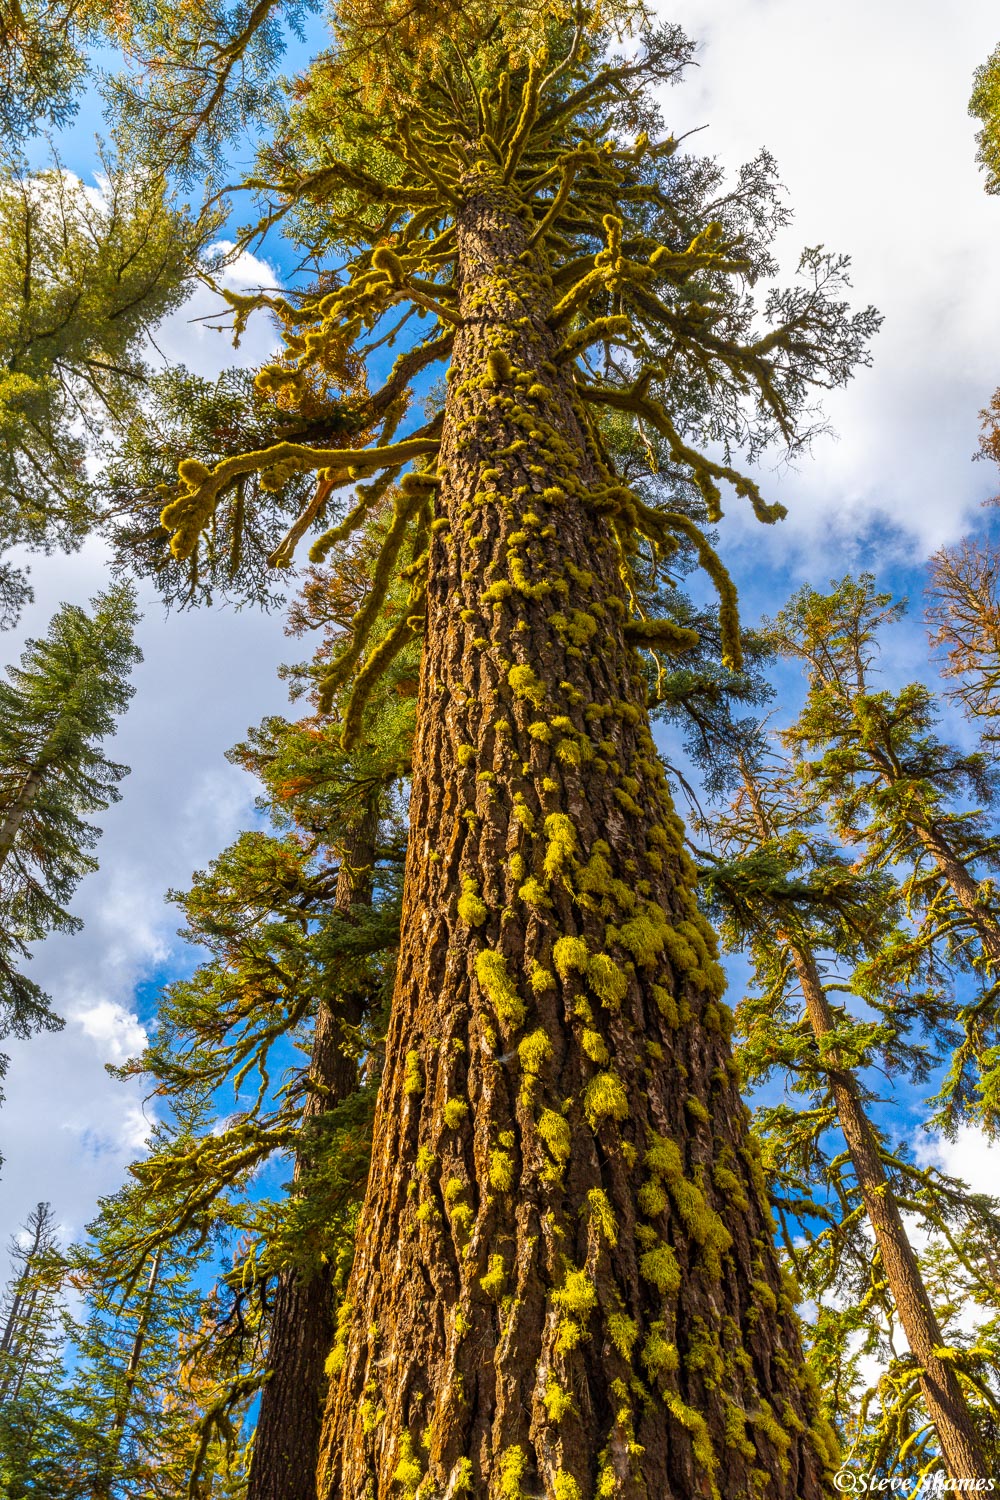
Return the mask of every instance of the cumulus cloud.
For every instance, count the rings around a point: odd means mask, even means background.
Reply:
[[[218,332],[232,322],[232,309],[211,285],[203,281],[197,285],[181,307],[164,319],[155,335],[155,346],[169,365],[180,363],[208,378],[213,378],[225,369],[238,365],[253,367],[265,362],[273,353],[278,342],[273,325],[265,313],[252,316],[237,350],[233,347],[231,334]],[[274,288],[280,281],[277,272],[267,261],[244,250],[231,261],[215,279],[230,290],[243,292],[260,287]],[[208,250],[228,254],[234,249],[231,242],[219,241]]]
[[[787,278],[802,246],[819,244],[851,254],[857,303],[875,303],[886,319],[874,346],[874,366],[824,403],[839,438],[818,439],[812,461],[762,475],[767,495],[789,505],[790,518],[773,530],[757,526],[735,500],[722,535],[730,546],[752,547],[756,558],[813,557],[819,541],[849,560],[919,558],[975,522],[977,504],[998,487],[992,466],[972,465],[980,412],[1000,380],[994,332],[1000,323],[1000,286],[994,265],[1000,203],[984,193],[975,161],[974,124],[966,114],[973,70],[997,44],[996,18],[987,7],[958,7],[942,28],[940,7],[931,0],[847,0],[835,7],[804,5],[798,0],[671,0],[659,8],[700,42],[699,67],[663,101],[668,125],[676,131],[707,125],[691,144],[734,165],[766,146],[774,155],[796,217],[778,245]]]

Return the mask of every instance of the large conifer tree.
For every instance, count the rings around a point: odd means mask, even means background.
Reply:
[[[341,14],[337,50],[313,69],[288,133],[264,163],[263,179],[296,210],[312,247],[348,256],[346,274],[297,299],[236,299],[240,322],[263,301],[285,322],[287,354],[257,381],[288,407],[315,397],[401,313],[430,323],[376,392],[348,392],[333,430],[353,433],[348,447],[286,442],[210,464],[188,458],[162,516],[179,559],[193,557],[221,496],[239,495],[243,525],[250,477],[278,496],[305,470],[319,473],[317,490],[273,558],[285,562],[308,527],[327,524],[316,557],[347,538],[405,468],[394,515],[349,647],[327,677],[326,695],[354,680],[343,735],[355,741],[371,683],[400,649],[424,634],[402,943],[366,1204],[334,1356],[319,1481],[323,1499],[373,1493],[600,1496],[819,1496],[832,1455],[801,1360],[792,1296],[777,1274],[766,1195],[729,1060],[722,980],[650,733],[638,643],[683,650],[695,637],[683,628],[637,618],[634,554],[669,556],[678,535],[692,540],[723,593],[723,649],[738,656],[733,587],[689,515],[621,483],[602,432],[602,412],[660,437],[714,518],[725,481],[774,519],[750,481],[694,449],[692,437],[796,441],[806,391],[847,377],[874,319],[849,320],[831,294],[842,267],[813,254],[803,290],[770,298],[768,329],[755,328],[747,287],[765,270],[774,209],[766,161],[727,196],[712,165],[685,158],[662,133],[651,90],[679,74],[689,50],[676,30],[647,31],[630,61],[610,58],[589,14],[567,23],[538,10],[416,10],[402,17],[362,9]],[[449,358],[444,407],[397,439],[414,380]],[[409,601],[374,648],[371,631],[400,564],[411,584]],[[339,489],[364,480],[347,516],[336,509]]]

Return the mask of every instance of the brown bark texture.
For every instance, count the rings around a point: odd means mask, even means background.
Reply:
[[[450,370],[415,748],[402,941],[367,1191],[348,1296],[339,1318],[319,1467],[320,1500],[394,1500],[394,1496],[654,1500],[818,1500],[834,1453],[804,1366],[792,1298],[778,1268],[763,1180],[738,1089],[712,936],[695,906],[695,878],[649,730],[640,661],[624,639],[625,591],[608,498],[616,487],[561,356],[555,292],[510,191],[484,171],[464,184],[457,224],[462,319]]]
[[[248,1500],[316,1500],[316,1471],[326,1379],[324,1366],[334,1338],[334,1264],[328,1261],[309,1276],[291,1268],[279,1276],[271,1315],[268,1354],[269,1377],[263,1389],[248,1484]],[[357,1060],[344,1047],[344,1026],[358,1025],[366,998],[360,991],[344,993],[336,1010],[324,1004],[317,1013],[308,1077],[308,1094],[303,1112],[304,1127],[341,1102],[358,1086]],[[335,896],[335,909],[348,914],[352,906],[370,903],[379,818],[377,801],[373,801],[355,823],[342,851]],[[309,1162],[301,1155],[296,1159],[294,1179],[298,1179]]]
[[[878,1139],[865,1111],[856,1080],[848,1070],[838,1070],[836,1056],[831,1061],[829,1077],[837,1112],[868,1218],[875,1237],[889,1289],[911,1352],[921,1369],[920,1386],[929,1416],[934,1425],[949,1475],[954,1479],[989,1480],[990,1472],[956,1371],[939,1353],[945,1343],[882,1161]],[[800,985],[810,1023],[817,1039],[830,1034],[836,1027],[812,952],[786,939]]]

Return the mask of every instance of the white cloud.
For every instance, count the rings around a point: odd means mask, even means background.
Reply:
[[[252,315],[238,348],[233,347],[231,332],[219,332],[232,322],[232,309],[209,284],[199,283],[182,306],[163,320],[155,334],[155,346],[170,364],[182,364],[208,378],[216,376],[225,369],[239,365],[253,367],[265,362],[274,352],[279,341],[272,321],[266,312]],[[278,274],[268,262],[244,250],[216,277],[220,284],[234,291],[243,292],[259,287],[275,288],[279,281]],[[227,253],[232,250],[231,242],[221,241],[209,249]]]
[[[146,1045],[147,1035],[136,1014],[127,1010],[119,1003],[104,999],[88,1004],[81,1004],[68,1008],[68,1019],[76,1023],[94,1044],[101,1059],[118,1064],[139,1054]]]
[[[977,1193],[996,1194],[1000,1178],[1000,1143],[989,1140],[982,1130],[970,1124],[959,1126],[953,1139],[937,1134],[918,1137],[913,1144],[916,1162],[922,1167],[932,1166],[965,1183],[970,1190]]]
[[[895,555],[917,560],[936,545],[954,538],[975,518],[976,504],[1000,486],[992,466],[972,464],[980,411],[1000,381],[995,335],[1000,322],[1000,285],[994,266],[1000,202],[985,195],[975,161],[974,124],[966,112],[973,71],[996,44],[1000,29],[989,6],[954,7],[944,27],[936,0],[847,0],[834,7],[776,0],[671,0],[660,9],[702,43],[698,69],[664,98],[667,123],[676,131],[707,123],[691,145],[733,165],[765,146],[774,154],[796,218],[779,241],[786,272],[793,268],[800,246],[819,244],[852,254],[857,303],[878,305],[886,320],[874,346],[875,366],[825,402],[840,440],[822,439],[798,472],[764,473],[767,494],[789,505],[790,518],[774,529],[759,527],[735,500],[723,535],[771,559],[814,553],[819,543],[859,562],[873,558],[867,534],[874,519],[896,530]]]

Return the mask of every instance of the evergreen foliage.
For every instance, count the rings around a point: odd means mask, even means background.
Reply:
[[[99,188],[89,188],[59,166],[30,173],[23,162],[0,155],[0,277],[5,288],[0,317],[0,555],[18,544],[44,551],[76,547],[99,518],[99,487],[88,459],[114,424],[123,424],[144,398],[149,374],[143,342],[147,331],[182,301],[190,286],[192,258],[219,221],[210,214],[197,225],[168,201],[163,181],[125,165],[105,162]],[[6,562],[0,565],[0,623],[11,624],[29,591],[23,575]]]
[[[993,1461],[991,1386],[995,1385],[997,1352],[990,1338],[968,1329],[972,1308],[987,1327],[991,1308],[989,1249],[1000,1226],[1000,1204],[970,1193],[963,1184],[917,1162],[905,1144],[896,1145],[876,1123],[885,1104],[883,1080],[919,1091],[947,1059],[955,1040],[956,1001],[934,984],[918,989],[911,970],[900,980],[898,953],[911,947],[904,882],[896,869],[865,869],[866,842],[860,837],[851,853],[831,840],[800,776],[759,742],[755,754],[740,755],[740,788],[731,806],[705,820],[712,851],[704,863],[703,886],[726,948],[750,955],[752,984],[736,1011],[740,1071],[756,1097],[767,1099],[782,1078],[784,1095],[754,1111],[785,1249],[804,1294],[818,1306],[808,1331],[814,1366],[851,1461],[862,1471],[897,1473],[909,1483],[941,1463],[949,1443],[921,1399],[923,1364],[912,1352],[898,1353],[899,1330],[914,1343],[922,1296],[934,1293],[927,1323],[933,1348],[948,1348],[957,1380],[949,1415],[965,1410],[967,1425]],[[910,1234],[928,1242],[939,1269],[934,1281],[906,1265],[905,1212]],[[969,1297],[959,1311],[939,1273],[944,1261],[962,1278]],[[887,1232],[904,1252],[901,1271],[884,1243]],[[868,1388],[861,1370],[874,1358],[882,1373]],[[870,1208],[881,1208],[873,1248]]]
[[[0,681],[0,1035],[26,1036],[38,1028],[53,1029],[62,1024],[50,1010],[48,997],[16,967],[28,954],[28,945],[51,931],[75,932],[81,923],[65,908],[81,877],[97,867],[92,853],[101,831],[85,818],[119,800],[118,784],[129,769],[108,759],[102,747],[133,694],[128,675],[141,656],[133,641],[137,617],[134,592],[129,584],[117,584],[94,598],[89,611],[65,604],[52,620],[45,638],[28,640],[19,665],[7,667],[6,681]]]
[[[969,106],[970,115],[979,120],[981,127],[976,136],[978,149],[977,158],[984,172],[986,192],[993,194],[1000,192],[1000,47],[975,71],[974,86]]]
[[[769,632],[778,652],[802,661],[809,686],[803,712],[782,738],[797,759],[806,805],[820,809],[839,838],[856,850],[859,873],[874,877],[899,865],[906,871],[899,890],[916,931],[909,941],[896,943],[884,962],[902,978],[928,960],[939,969],[969,972],[976,989],[972,999],[955,1017],[962,1034],[940,1094],[939,1122],[947,1129],[963,1118],[975,1118],[994,1131],[998,1120],[996,987],[1000,962],[1000,914],[990,873],[999,843],[991,813],[996,799],[996,767],[983,752],[965,753],[937,735],[939,712],[929,688],[914,681],[895,692],[876,688],[872,680],[880,630],[899,617],[904,606],[878,590],[870,574],[845,579],[826,595],[804,587],[777,616]]]

